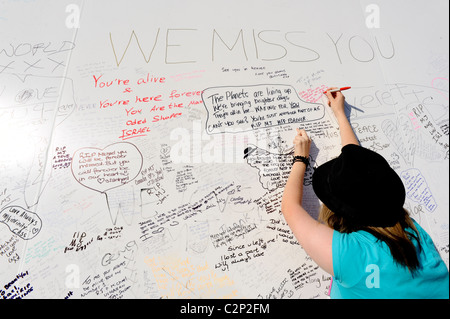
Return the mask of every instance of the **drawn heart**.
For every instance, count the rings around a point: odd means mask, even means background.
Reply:
[[[167,145],[162,145],[161,149],[160,151],[163,156],[168,157],[170,154],[171,147]]]
[[[82,185],[90,189],[103,193],[109,190],[119,187],[128,183],[135,179],[141,171],[143,163],[143,158],[141,153],[137,147],[133,144],[128,142],[120,142],[109,145],[102,149],[96,148],[83,148],[76,151],[73,156],[71,167],[72,173],[75,179]]]

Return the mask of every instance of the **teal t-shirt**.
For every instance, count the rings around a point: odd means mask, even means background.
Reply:
[[[338,299],[417,299],[430,298],[434,299],[449,298],[449,271],[436,249],[432,240],[423,228],[414,221],[420,236],[422,250],[419,255],[420,269],[413,277],[407,268],[399,265],[395,262],[387,245],[366,231],[359,231],[347,234],[334,231],[332,242],[332,252],[334,276],[331,289],[330,297]],[[412,241],[417,245],[416,241]]]

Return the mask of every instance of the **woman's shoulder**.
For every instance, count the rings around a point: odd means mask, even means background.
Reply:
[[[376,244],[376,238],[372,235],[364,231],[357,231],[349,233],[342,233],[335,230],[333,234],[332,250],[333,254],[333,267],[335,278],[338,282],[343,283],[350,287],[360,281],[360,280],[365,274],[363,270],[365,270],[368,264],[372,264],[378,261],[380,253],[379,249],[380,245]]]
[[[372,244],[377,241],[377,238],[369,232],[362,230],[355,231],[350,233],[342,233],[335,230],[334,233],[337,237],[343,240],[350,242],[359,242],[363,243]]]
[[[339,247],[340,250],[367,251],[368,249],[372,249],[377,245],[373,245],[377,242],[377,238],[368,232],[362,230],[356,231],[349,233],[342,233],[334,230],[333,237],[333,246]]]

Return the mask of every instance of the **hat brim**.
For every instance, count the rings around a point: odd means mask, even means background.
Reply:
[[[316,168],[313,174],[312,179],[312,183],[313,189],[316,195],[322,203],[326,205],[331,211],[335,211],[337,207],[333,203],[330,199],[334,197],[330,190],[328,178],[329,175],[332,170],[337,158],[335,158],[323,164]]]

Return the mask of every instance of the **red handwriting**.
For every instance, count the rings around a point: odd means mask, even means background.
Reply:
[[[93,74],[94,83],[94,87],[97,88],[107,88],[113,86],[129,86],[130,84],[130,80],[128,79],[124,79],[116,78],[113,80],[102,80],[103,74],[98,76],[94,75]],[[140,78],[136,81],[137,85],[140,85],[150,83],[160,83],[164,84],[166,80],[166,78],[164,77],[160,77],[151,75],[148,73],[146,77],[142,78]],[[131,92],[131,88],[125,91],[127,92]]]
[[[165,110],[165,106],[158,106],[154,105],[152,109],[151,108],[150,112],[160,111],[164,111]]]
[[[419,122],[417,118],[415,117],[414,112],[411,112],[408,114],[412,124],[413,124],[413,126],[414,130],[418,130],[421,127]]]
[[[168,109],[177,108],[183,108],[183,103],[172,103],[172,102],[168,105],[160,106],[154,105],[150,112],[161,111],[165,111],[167,106]]]
[[[161,76],[148,73],[144,76],[140,76],[133,79],[123,78],[117,77],[113,78],[100,74],[93,75],[93,88],[105,90],[109,88],[117,90],[123,94],[123,99],[110,99],[106,98],[99,101],[100,109],[104,109],[115,106],[124,106],[124,114],[126,118],[121,129],[120,139],[125,140],[133,138],[146,136],[151,131],[151,127],[149,123],[172,120],[182,116],[180,109],[185,107],[202,103],[201,96],[204,91],[198,90],[194,90],[186,91],[174,89],[170,90],[170,94],[158,94],[150,95],[140,92],[132,93],[140,87],[150,84],[166,84],[166,78]],[[151,116],[147,122],[147,117],[150,112]]]
[[[126,129],[122,130],[122,134],[119,138],[123,139],[121,140],[126,140],[132,138],[138,137],[142,137],[147,135],[146,133],[150,132],[151,131],[149,127],[145,126],[146,127],[142,127],[133,129]],[[128,126],[141,125],[148,123],[147,122],[146,118],[140,119],[134,118],[134,119],[126,121],[126,125]],[[142,115],[142,109],[136,109],[132,106],[131,109],[125,109],[127,117],[129,116]]]
[[[315,103],[321,99],[323,95],[323,91],[324,91],[328,89],[328,87],[324,85],[319,86],[321,87],[313,88],[309,88],[305,91],[303,91],[299,92],[299,94],[300,98],[308,102],[310,102]]]
[[[109,101],[109,99],[107,99],[103,101],[100,101],[100,109],[105,108],[116,105],[127,105],[129,104],[129,100],[121,100]]]
[[[142,127],[138,129],[124,130],[122,130],[122,135],[118,138],[120,138],[123,140],[125,140],[136,137],[146,136],[145,132],[146,133],[151,131],[149,127],[145,126],[147,127]]]
[[[153,117],[153,121],[151,122],[156,122],[160,121],[167,120],[178,117],[179,116],[183,114],[181,113],[173,113],[169,116],[163,116],[157,115]]]
[[[142,119],[144,120],[138,120],[136,119],[132,120],[128,120],[126,123],[126,125],[138,125],[145,124],[146,122],[146,118]]]
[[[154,96],[139,98],[141,97],[136,96],[136,103],[143,102],[143,103],[153,101],[162,101],[162,96],[160,95],[156,95],[158,96]]]
[[[178,98],[186,96],[185,97],[201,96],[201,95],[203,91],[199,91],[183,92],[180,93],[176,90],[172,90],[171,94],[169,96],[170,99]]]
[[[127,116],[131,115],[142,114],[142,110],[141,109],[137,110],[132,107],[130,110],[126,109],[125,109]]]
[[[127,79],[124,80],[120,79],[116,79],[108,81],[100,81],[103,75],[101,75],[97,77],[94,75],[93,74],[94,82],[94,87],[97,88],[101,88],[110,87],[113,85],[125,85],[125,86],[129,85],[129,80]]]
[[[194,101],[190,101],[188,105],[188,107],[192,105],[196,105],[201,104],[204,102],[201,100],[192,100]]]
[[[146,78],[139,78],[137,81],[137,83],[138,85],[150,83],[165,83],[166,79],[165,77],[154,77],[152,74],[151,77],[149,73],[148,73]]]

